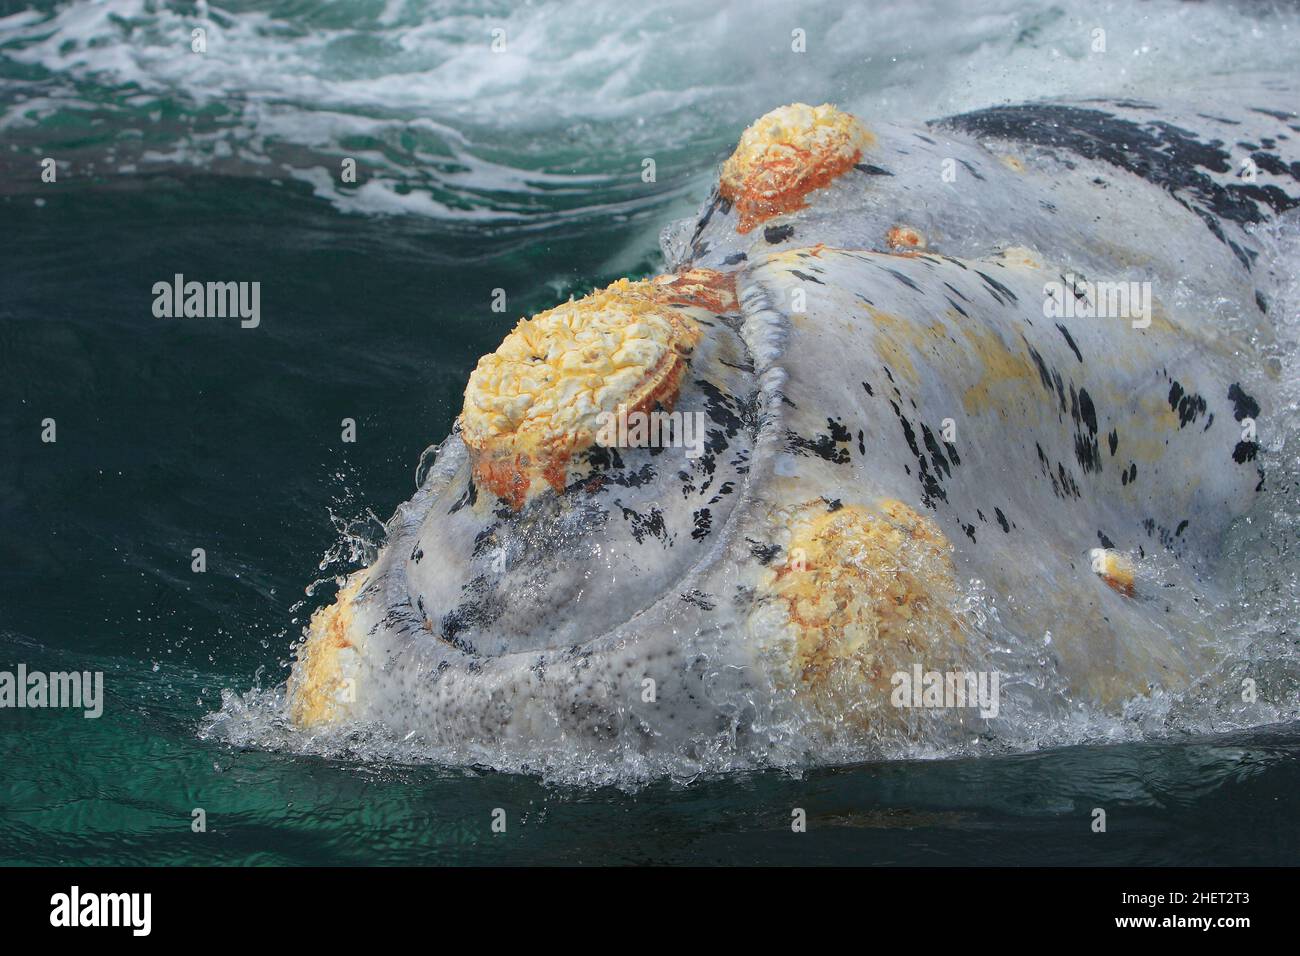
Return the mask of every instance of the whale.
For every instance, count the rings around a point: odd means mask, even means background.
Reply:
[[[1278,371],[1268,360],[1271,272],[1295,265],[1273,262],[1259,232],[1300,204],[1300,123],[1290,82],[1267,77],[1164,99],[1057,100],[999,105],[923,123],[871,121],[829,104],[780,106],[746,128],[697,215],[664,228],[662,275],[619,282],[521,321],[468,377],[462,412],[389,522],[377,560],[340,581],[335,602],[316,611],[297,646],[284,704],[289,723],[304,735],[367,727],[427,743],[468,762],[506,752],[530,768],[574,758],[603,768],[685,761],[696,767],[795,764],[947,748],[1086,709],[1118,713],[1134,699],[1186,690],[1222,663],[1235,612],[1222,543],[1268,487]]]

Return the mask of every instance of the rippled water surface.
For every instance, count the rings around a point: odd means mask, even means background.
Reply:
[[[0,621],[0,667],[105,672],[106,713],[0,710],[0,861],[55,863],[435,863],[637,862],[1024,863],[1295,863],[1300,809],[1295,496],[1300,440],[1288,432],[1270,449],[1282,463],[1271,514],[1235,536],[1243,598],[1257,603],[1258,652],[1277,658],[1275,708],[1228,713],[1219,696],[1149,703],[1081,744],[1020,753],[684,779],[581,781],[432,765],[371,740],[343,741],[326,757],[266,746],[267,736],[220,729],[282,685],[290,646],[340,575],[372,559],[386,517],[411,494],[420,453],[450,430],[469,371],[518,318],[620,277],[656,272],[658,229],[695,209],[741,128],[778,103],[833,101],[864,116],[919,119],[1032,96],[1175,92],[1186,82],[1300,64],[1300,17],[1292,4],[874,3],[733,3],[257,2],[108,2],[0,4]],[[218,322],[159,323],[150,313],[152,283],[175,274],[261,280],[263,326],[255,336]],[[1280,274],[1281,366],[1294,376],[1296,277]],[[340,158],[357,158],[363,186],[338,185]],[[41,157],[60,160],[58,188],[39,183]],[[493,288],[512,290],[507,314],[490,311]],[[793,28],[807,31],[810,54],[789,54]],[[38,442],[44,417],[58,420],[58,443]],[[1107,29],[1108,55],[1091,54],[1092,29]],[[207,29],[208,53],[190,52],[193,26]],[[1090,813],[1106,806],[1109,832],[1092,834]],[[809,833],[790,834],[794,807],[808,812]],[[193,808],[207,810],[209,833],[191,833]],[[357,420],[357,443],[340,442],[342,418]],[[490,832],[495,807],[507,810],[508,834]],[[189,571],[195,547],[208,554],[206,575]],[[657,160],[657,183],[640,179],[645,156]],[[505,52],[491,53],[492,30],[504,30]],[[1273,238],[1294,251],[1294,225]]]

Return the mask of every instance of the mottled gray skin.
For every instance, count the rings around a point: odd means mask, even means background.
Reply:
[[[543,764],[564,750],[615,764],[637,754],[672,752],[704,764],[721,752],[750,761],[824,759],[831,744],[874,744],[870,733],[819,724],[790,685],[762,587],[787,544],[775,513],[820,496],[827,506],[896,498],[932,518],[952,545],[957,580],[984,597],[966,618],[965,667],[1001,669],[1010,692],[999,720],[1015,722],[1055,706],[1055,693],[1108,709],[1153,687],[1181,687],[1213,664],[1223,596],[1216,585],[1216,550],[1231,520],[1248,511],[1267,471],[1259,443],[1242,438],[1243,418],[1269,428],[1267,382],[1243,333],[1267,333],[1266,302],[1256,289],[1259,247],[1249,228],[1300,202],[1300,122],[1285,106],[1295,95],[1267,81],[1244,93],[1205,95],[1192,107],[1097,102],[997,109],[914,127],[865,121],[879,141],[856,169],[808,197],[807,207],[738,236],[735,216],[714,193],[693,225],[666,233],[669,264],[737,272],[738,310],[717,316],[692,360],[678,408],[709,416],[709,453],[693,463],[677,448],[592,452],[583,478],[516,511],[473,486],[464,442],[453,432],[415,497],[391,519],[388,542],[355,601],[345,673],[356,685],[337,722],[373,722],[437,745],[515,751]],[[1122,319],[1045,318],[1044,285],[1065,275],[1152,282],[1157,318],[1143,330]],[[1139,564],[1138,593],[1127,598],[1091,572],[1089,552],[1103,546],[1131,554]],[[901,223],[927,236],[927,254],[889,255],[885,233]],[[1247,155],[1259,171],[1252,184],[1237,176]],[[971,732],[971,716],[952,715],[953,732]],[[945,418],[956,426],[952,442],[941,438]]]

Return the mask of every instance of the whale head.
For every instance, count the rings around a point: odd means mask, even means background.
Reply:
[[[1207,229],[1156,182],[1059,179],[1055,157],[1000,155],[968,135],[866,125],[837,107],[796,104],[769,112],[746,130],[697,218],[664,241],[671,273],[612,285],[521,321],[469,376],[461,413],[414,497],[395,512],[379,560],[343,582],[336,603],[313,616],[288,685],[288,714],[301,729],[373,723],[439,743],[515,749],[531,758],[576,746],[593,761],[670,750],[700,762],[741,752],[749,764],[797,760],[847,744],[969,739],[1008,715],[995,701],[971,713],[944,696],[929,710],[918,687],[935,674],[962,685],[1010,689],[1025,724],[1050,713],[1067,720],[1081,701],[1110,709],[1157,687],[1182,687],[1212,666],[1223,607],[1214,571],[1224,530],[1253,503],[1264,473],[1234,424],[1269,413],[1237,380],[1244,350],[1170,301],[1154,302],[1155,320],[1045,318],[1044,292],[1058,276],[1149,261],[1169,223],[1204,231],[1154,272],[1198,267],[1223,300],[1254,306],[1234,245],[1249,237]],[[1059,227],[1059,210],[1104,210],[1118,229],[1106,243]],[[970,175],[963,192],[949,189],[946,162]]]

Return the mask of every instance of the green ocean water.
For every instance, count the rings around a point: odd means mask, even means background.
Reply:
[[[832,54],[798,66],[770,67],[793,22],[779,4],[712,13],[676,3],[631,16],[599,3],[583,16],[557,5],[247,3],[208,11],[200,4],[125,3],[0,6],[0,601],[0,668],[104,671],[106,702],[99,720],[71,711],[0,709],[0,862],[7,864],[463,864],[607,863],[1072,864],[1294,864],[1300,857],[1300,723],[1058,748],[1026,753],[579,787],[490,769],[415,763],[365,746],[314,756],[214,734],[212,716],[252,689],[273,693],[310,611],[329,601],[335,576],[363,565],[382,539],[382,521],[413,492],[419,455],[451,429],[469,372],[519,318],[616,279],[658,270],[657,229],[703,199],[716,164],[750,118],[779,101],[837,99],[861,109],[939,112],[1029,90],[1120,89],[1181,66],[1215,33],[1237,30],[1222,59],[1239,58],[1262,22],[1275,58],[1287,59],[1288,13],[1205,10],[1196,21],[1177,4],[1154,3],[1111,28],[1164,43],[1119,80],[1086,60],[1086,15],[1071,7],[1007,3],[919,38],[910,8],[809,6],[802,16],[811,34],[836,37]],[[245,330],[234,320],[161,321],[151,314],[153,283],[176,275],[262,282],[261,326]],[[505,67],[469,50],[501,22],[532,58]],[[191,22],[214,23],[213,62],[194,67],[183,48]],[[358,189],[322,184],[346,155],[362,157]],[[40,158],[60,160],[58,184],[40,183]],[[658,183],[640,180],[642,156],[658,158]],[[1107,809],[1107,833],[1092,833],[1092,808]],[[207,573],[191,572],[192,549],[206,550]],[[57,421],[57,443],[40,441],[44,418]],[[808,833],[791,832],[794,809],[807,812]],[[491,311],[496,288],[508,290],[508,312]],[[342,419],[356,420],[357,442],[341,441]],[[192,832],[194,809],[206,811],[207,832]],[[505,810],[506,833],[492,832],[494,809]],[[1008,71],[977,89],[990,63]]]

